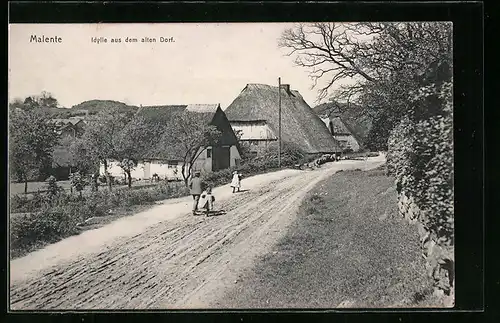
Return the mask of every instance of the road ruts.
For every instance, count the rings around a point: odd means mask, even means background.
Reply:
[[[287,227],[292,221],[303,198],[316,183],[341,169],[366,167],[372,168],[381,164],[361,162],[322,168],[312,172],[303,172],[271,183],[263,187],[238,194],[218,205],[227,211],[225,215],[210,217],[185,215],[159,223],[142,233],[119,239],[111,246],[107,245],[103,250],[64,263],[12,284],[10,292],[11,309],[46,309],[57,310],[80,309],[152,309],[225,307],[216,301],[228,286],[236,281],[240,270],[251,265],[256,257],[267,252],[272,245],[286,232]]]

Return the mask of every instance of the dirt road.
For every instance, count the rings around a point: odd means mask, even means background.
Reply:
[[[362,161],[345,161],[328,164],[315,171],[303,171],[287,170],[245,179],[242,183],[246,191],[233,195],[227,186],[215,189],[216,207],[226,210],[227,214],[214,217],[193,216],[187,213],[191,204],[190,197],[165,201],[164,204],[130,217],[123,218],[101,228],[85,232],[18,259],[11,261],[10,274],[11,285],[10,292],[11,309],[131,309],[212,308],[217,302],[228,288],[238,283],[238,272],[252,265],[257,256],[264,254],[286,233],[287,228],[294,218],[302,199],[317,183],[341,169],[372,169],[384,163],[383,157],[377,157]]]

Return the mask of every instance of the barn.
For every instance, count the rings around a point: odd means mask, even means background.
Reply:
[[[326,116],[321,119],[325,124],[332,135],[340,144],[344,152],[357,152],[361,150],[361,142],[354,134],[345,123],[340,116],[332,116],[330,117]]]
[[[225,111],[233,129],[241,135],[240,142],[257,155],[278,138],[279,121],[279,96],[281,92],[281,124],[283,144],[289,143],[293,144],[307,154],[328,154],[342,152],[339,144],[331,135],[321,120],[304,100],[298,91],[290,89],[290,85],[282,84],[280,89],[276,86],[272,86],[264,84],[247,84],[241,92]]]
[[[195,113],[202,116],[206,123],[215,126],[221,133],[221,137],[217,143],[217,145],[204,147],[200,147],[199,154],[192,167],[193,171],[199,171],[202,173],[206,173],[225,169],[239,165],[240,157],[240,150],[237,138],[223,110],[221,109],[219,104],[191,104],[188,105],[141,106],[137,112],[137,114],[153,122],[167,122],[173,118],[177,112],[184,112]],[[132,178],[139,179],[150,179],[155,175],[162,179],[173,180],[181,180],[183,177],[182,172],[183,158],[182,149],[179,147],[173,147],[167,151],[162,151],[161,155],[158,151],[152,151],[148,157],[138,163],[138,165],[131,174]],[[125,176],[125,174],[119,166],[117,161],[108,161],[108,171],[114,176]],[[104,167],[101,166],[101,174],[104,173]]]

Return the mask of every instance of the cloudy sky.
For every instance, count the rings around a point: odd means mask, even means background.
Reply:
[[[293,26],[289,24],[238,23],[234,24],[185,24],[65,24],[51,25],[29,24],[9,26],[9,99],[22,98],[46,91],[52,93],[64,107],[69,107],[84,101],[94,99],[105,99],[121,101],[129,104],[140,105],[204,103],[220,103],[224,109],[233,101],[247,83],[262,83],[276,85],[279,77],[293,89],[298,90],[310,105],[314,107],[317,91],[309,89],[312,83],[306,70],[294,66],[292,57],[285,56],[286,50],[278,48],[277,41],[284,29]],[[29,42],[32,35],[50,37],[57,36],[62,38],[62,43],[45,43]],[[91,41],[91,37],[105,37],[109,42],[98,44]],[[157,43],[140,43],[143,37],[156,38]],[[139,43],[125,43],[126,37],[137,38]],[[159,42],[160,37],[167,38],[173,37],[176,42]],[[121,38],[121,43],[111,43],[111,38]]]

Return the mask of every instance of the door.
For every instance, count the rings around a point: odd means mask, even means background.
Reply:
[[[230,147],[213,147],[212,156],[212,171],[216,171],[228,168],[230,167]]]
[[[146,179],[150,179],[151,177],[151,170],[150,172],[151,167],[151,163],[149,162],[144,162],[143,167],[144,171],[144,175],[143,178]]]

